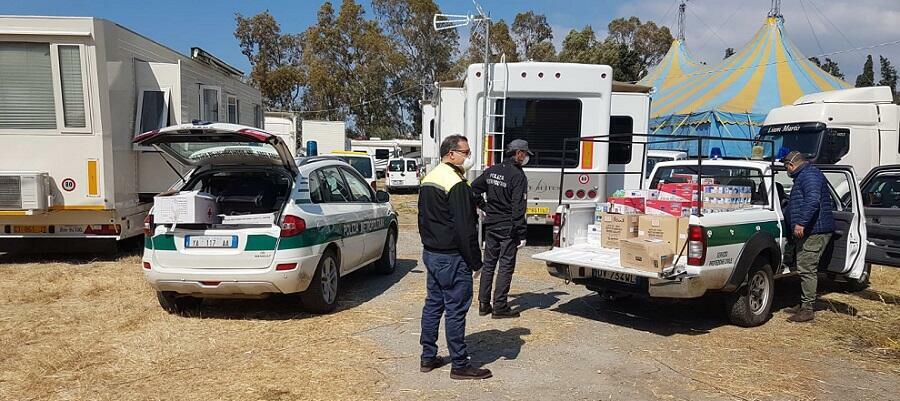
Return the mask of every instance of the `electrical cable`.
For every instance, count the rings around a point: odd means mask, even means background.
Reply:
[[[804,4],[804,0],[800,0],[799,2],[806,18],[812,33],[817,45],[820,50],[820,52],[824,52],[824,49],[822,47],[818,37],[809,17],[809,15],[805,8]],[[852,43],[851,46],[853,46]]]
[[[345,109],[350,109],[381,101],[384,101],[406,92],[413,90],[418,90],[422,86],[426,86],[423,84],[419,84],[396,92],[391,93],[384,97],[367,100],[353,105],[337,107],[328,109],[313,110],[295,111],[290,111],[298,114],[305,114],[322,113],[334,111],[339,111]]]

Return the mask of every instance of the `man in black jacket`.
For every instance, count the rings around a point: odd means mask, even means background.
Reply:
[[[525,245],[527,232],[526,213],[527,178],[522,170],[532,154],[529,150],[527,141],[516,139],[507,144],[504,162],[490,167],[480,176],[473,181],[472,188],[477,196],[486,195],[484,210],[485,239],[484,264],[479,286],[479,315],[492,314],[492,318],[511,318],[518,317],[519,313],[508,306],[507,299],[516,262],[517,251]],[[491,296],[495,268],[497,272],[496,287],[493,296],[493,307]]]
[[[437,356],[437,340],[441,316],[444,315],[447,345],[452,359],[451,379],[483,379],[491,377],[490,370],[471,367],[466,348],[465,337],[466,315],[471,304],[473,291],[473,272],[483,267],[477,237],[477,216],[475,206],[475,197],[465,177],[465,167],[471,165],[471,151],[466,138],[459,135],[452,135],[443,140],[440,148],[442,163],[435,167],[421,182],[418,201],[418,226],[423,248],[423,259],[427,272],[427,294],[422,314],[420,342],[422,346],[420,371],[428,372],[444,365],[443,358]]]

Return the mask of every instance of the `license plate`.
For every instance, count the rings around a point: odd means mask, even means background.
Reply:
[[[615,272],[603,270],[597,270],[595,269],[591,271],[592,277],[597,278],[625,283],[630,284],[637,285],[637,279],[634,275],[625,273]]]
[[[526,214],[531,215],[547,215],[551,212],[550,211],[548,207],[527,207],[526,212]]]
[[[397,185],[399,185],[403,183],[403,181],[401,180],[392,180],[392,184]]]
[[[13,228],[13,234],[40,234],[48,232],[48,227],[40,225],[14,225]]]
[[[236,248],[238,243],[237,236],[185,236],[185,248]]]

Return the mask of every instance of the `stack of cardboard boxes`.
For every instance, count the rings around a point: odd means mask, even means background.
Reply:
[[[699,191],[703,190],[703,213],[735,210],[750,204],[751,187],[717,185],[712,179],[705,179],[701,182],[659,184],[659,190],[633,190],[621,191],[609,198],[607,203],[597,204],[594,224],[588,227],[588,243],[620,250],[620,261],[623,266],[646,271],[659,272],[673,264],[675,258],[685,247],[690,216],[700,211]]]

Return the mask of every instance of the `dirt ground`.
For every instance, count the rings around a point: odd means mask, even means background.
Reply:
[[[796,301],[800,285],[794,280],[778,283],[775,316],[761,328],[745,329],[729,325],[714,298],[686,302],[634,300],[607,301],[580,287],[551,278],[542,265],[528,256],[546,249],[548,230],[534,230],[520,256],[511,294],[512,305],[522,311],[522,318],[498,321],[479,317],[473,308],[468,320],[467,340],[474,363],[493,369],[495,378],[476,382],[450,381],[448,368],[425,374],[417,372],[419,319],[424,292],[424,269],[415,222],[415,194],[392,195],[392,202],[402,215],[398,272],[388,277],[362,272],[343,278],[339,311],[323,317],[304,313],[294,298],[208,301],[192,316],[173,316],[162,311],[141,272],[137,251],[103,260],[84,260],[72,255],[52,258],[0,256],[0,400],[145,400],[168,399],[215,400],[497,399],[684,400],[864,400],[895,399],[900,392],[900,269],[874,268],[871,289],[858,293],[842,293],[835,285],[822,284],[816,323],[808,325],[788,324],[783,309]]]

